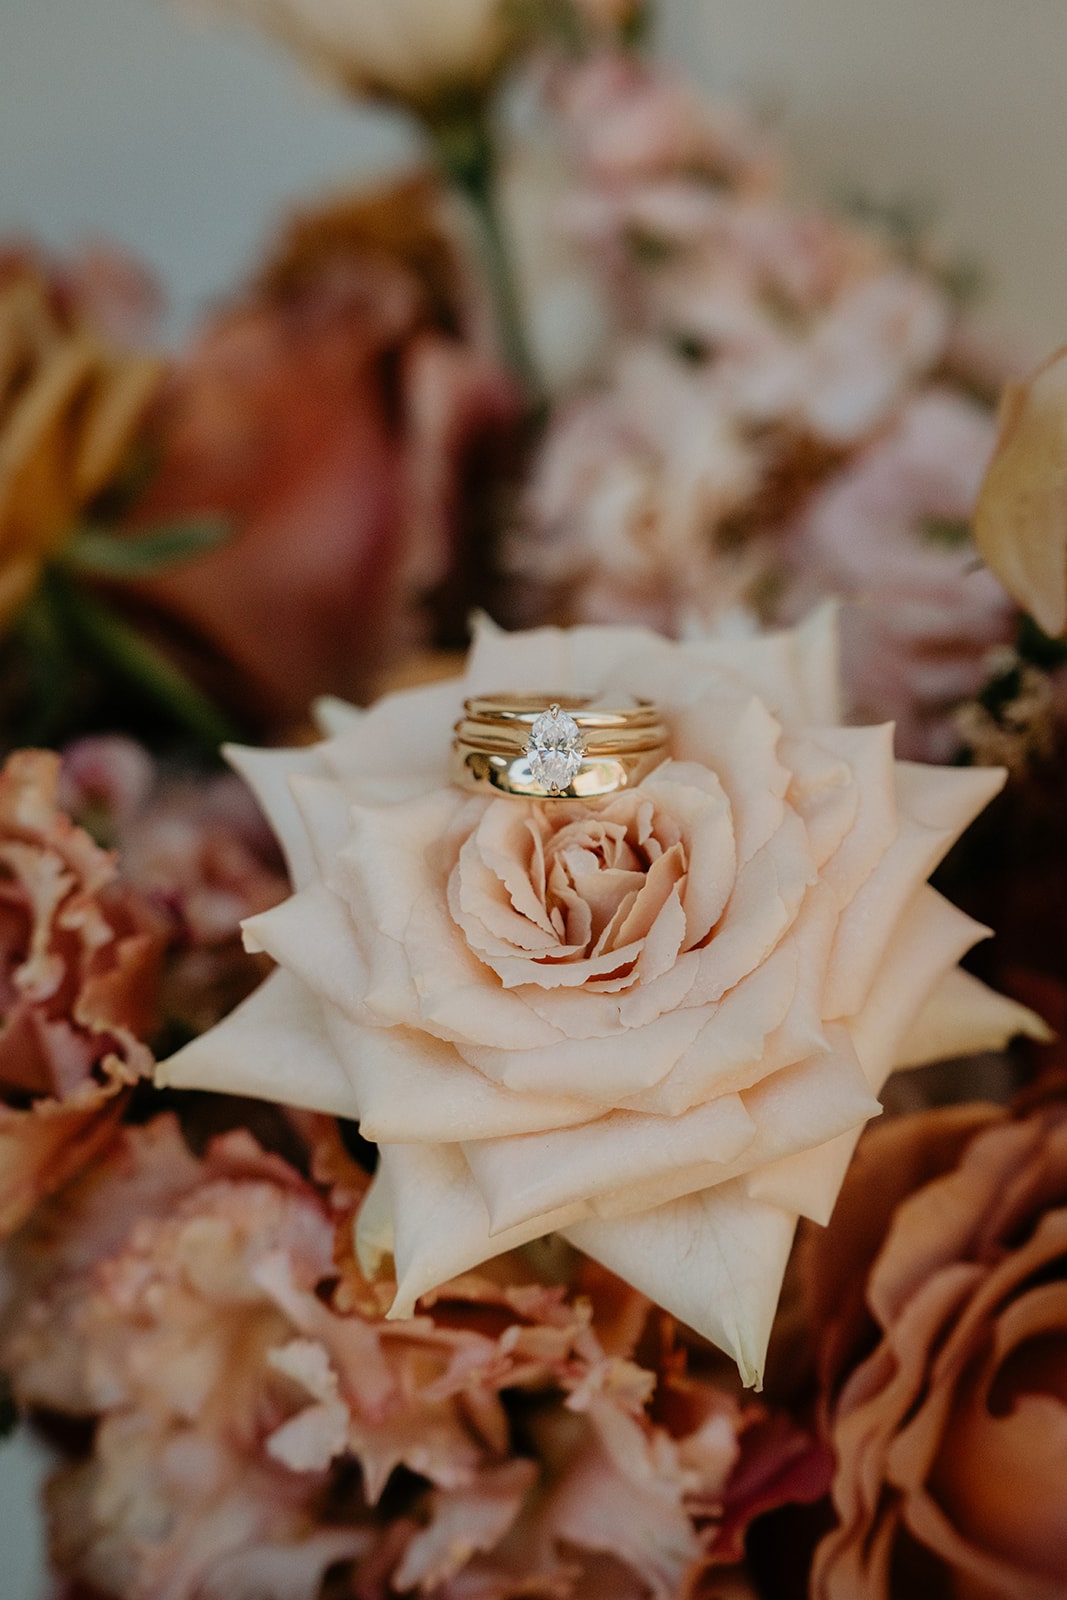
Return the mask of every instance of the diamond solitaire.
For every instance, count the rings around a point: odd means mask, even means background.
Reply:
[[[593,703],[591,697],[506,692],[473,696],[464,702],[464,716],[455,724],[450,769],[453,782],[475,792],[527,801],[545,799],[587,801],[603,798],[640,783],[669,753],[668,730],[657,707],[647,700],[616,707]]]
[[[552,795],[558,795],[572,784],[580,769],[585,749],[585,741],[576,721],[556,703],[534,719],[525,751],[533,778]]]

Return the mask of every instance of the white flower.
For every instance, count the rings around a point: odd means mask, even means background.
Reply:
[[[296,891],[287,903],[245,924],[249,945],[268,951],[281,968],[239,1011],[163,1066],[160,1082],[246,1093],[354,1117],[381,1147],[381,1197],[391,1216],[398,1284],[394,1315],[407,1314],[421,1294],[489,1257],[556,1230],[734,1355],[747,1381],[757,1381],[798,1214],[828,1218],[858,1134],[893,1068],[999,1044],[1037,1020],[957,969],[956,962],[984,931],[925,884],[929,872],[1003,781],[1001,772],[894,764],[890,729],[839,726],[834,623],[826,612],[795,633],[674,644],[637,628],[480,632],[464,678],[388,697],[366,712],[326,706],[327,741],[309,750],[236,753],[288,849]],[[671,758],[637,789],[597,806],[471,797],[446,783],[452,725],[466,695],[507,690],[650,697],[663,707],[672,730]]]
[[[505,8],[501,0],[200,0],[210,11],[249,19],[293,49],[309,65],[357,92],[368,92],[422,107],[452,92],[475,88],[488,80],[506,49]]]

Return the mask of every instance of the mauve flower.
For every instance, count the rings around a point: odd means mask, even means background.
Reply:
[[[64,750],[61,789],[64,807],[99,839],[118,850],[122,878],[157,914],[168,935],[161,996],[165,1018],[192,1032],[203,1031],[236,1005],[264,977],[264,964],[242,950],[240,922],[277,904],[288,893],[288,881],[273,834],[245,785],[231,775],[192,775],[157,767],[146,749],[122,736],[89,736]]]
[[[309,696],[328,691],[363,699],[386,664],[418,641],[427,624],[425,601],[461,557],[460,542],[476,515],[474,500],[488,491],[518,413],[515,386],[494,361],[442,325],[436,284],[422,280],[393,238],[372,248],[354,205],[351,224],[334,234],[324,225],[312,251],[299,233],[292,241],[293,262],[276,261],[262,289],[211,324],[173,380],[158,428],[162,463],[135,516],[139,524],[212,512],[233,523],[233,537],[220,547],[136,587],[172,645],[223,697],[273,723],[302,716]],[[396,190],[396,209],[426,205],[421,190]],[[389,214],[380,196],[370,198],[375,217]]]
[[[621,354],[611,385],[558,410],[534,464],[526,495],[522,533],[513,542],[511,564],[516,578],[558,595],[556,610],[577,621],[644,622],[670,634],[691,618],[707,622],[737,604],[759,569],[753,550],[723,549],[719,533],[757,490],[760,458],[731,421],[716,387],[655,346],[632,347]]]
[[[1067,1447],[1067,1353],[1067,1106],[1052,1102],[1015,1117],[994,1107],[970,1105],[894,1121],[863,1142],[829,1230],[810,1240],[804,1261],[828,1425],[838,1462],[832,1491],[839,1524],[817,1551],[811,1592],[815,1600],[885,1599],[898,1592],[972,1600],[1058,1600],[1067,1590],[1067,1551],[1063,1535],[1062,1465]]]
[[[294,51],[311,68],[335,80],[351,92],[378,95],[426,111],[487,86],[507,52],[512,39],[507,6],[500,0],[357,0],[202,0],[203,8],[223,16],[238,16],[256,23]]]
[[[417,1592],[441,1600],[510,1600],[522,1594],[588,1598],[602,1592],[673,1600],[689,1582],[711,1595],[718,1529],[747,1435],[759,1436],[764,1415],[675,1370],[663,1373],[663,1401],[676,1415],[652,1424],[644,1408],[658,1378],[629,1359],[649,1309],[646,1301],[595,1273],[579,1279],[576,1293],[538,1283],[518,1256],[443,1288],[409,1321],[385,1321],[382,1289],[365,1281],[349,1254],[334,1258],[333,1218],[321,1195],[242,1132],[218,1140],[202,1162],[189,1155],[171,1118],[125,1132],[104,1164],[39,1213],[11,1255],[15,1293],[0,1354],[22,1406],[96,1421],[87,1457],[60,1468],[48,1488],[53,1554],[61,1572],[129,1600],[314,1600],[326,1567],[349,1566],[353,1596]],[[367,1183],[333,1151],[331,1174],[355,1192]]]
[[[1002,402],[997,447],[984,482],[975,515],[975,535],[980,554],[1008,590],[1050,636],[1067,633],[1067,350],[1058,351],[1024,382],[1007,385]]]
[[[45,752],[21,751],[9,757],[0,776],[0,1230],[7,1234],[21,1223],[39,1198],[55,1189],[110,1138],[127,1088],[150,1071],[153,1058],[147,1042],[156,1023],[163,929],[145,901],[118,882],[115,862],[57,807],[58,757]]]
[[[818,492],[790,537],[788,556],[794,574],[783,607],[793,616],[803,615],[820,596],[838,595],[847,601],[843,614],[843,671],[852,714],[862,720],[896,720],[899,753],[919,760],[949,759],[961,743],[952,712],[988,680],[990,653],[1011,636],[1015,608],[992,575],[978,567],[968,523],[994,440],[993,422],[986,411],[946,390],[930,390],[907,402],[889,430]]]
[[[794,633],[676,644],[634,628],[480,632],[463,679],[388,697],[368,712],[326,707],[332,737],[313,749],[237,753],[286,847],[296,894],[245,928],[249,946],[268,952],[281,967],[232,1017],[160,1067],[159,1082],[241,1092],[354,1117],[381,1148],[381,1213],[392,1231],[400,1315],[439,1282],[555,1230],[731,1353],[749,1382],[757,1381],[797,1216],[829,1216],[857,1135],[893,1067],[999,1044],[1039,1023],[955,966],[983,931],[925,884],[928,873],[1004,780],[999,771],[927,768],[892,761],[892,729],[840,727],[833,619],[825,612]],[[670,728],[669,759],[639,786],[599,805],[482,798],[448,786],[452,728],[467,695],[507,691],[658,701]]]

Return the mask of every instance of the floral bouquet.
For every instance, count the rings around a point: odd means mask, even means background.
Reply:
[[[1062,1600],[1067,1584],[1061,1481],[1067,1441],[1067,1080],[1055,1032],[1067,1025],[1067,367],[1057,356],[1028,380],[972,318],[968,275],[904,208],[805,206],[790,198],[775,141],[743,108],[712,104],[642,49],[650,16],[628,1],[215,0],[268,31],[341,89],[401,106],[423,130],[425,161],[376,192],[333,196],[293,215],[250,280],[177,357],[152,350],[157,291],[137,264],[100,248],[63,262],[14,241],[0,255],[0,1220],[5,1245],[0,1350],[10,1424],[33,1426],[51,1454],[44,1503],[56,1600],[899,1600]]]

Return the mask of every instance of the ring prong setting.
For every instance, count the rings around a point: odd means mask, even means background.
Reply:
[[[551,796],[557,797],[569,788],[580,770],[585,752],[585,740],[575,719],[556,702],[533,720],[525,751],[532,776]]]

